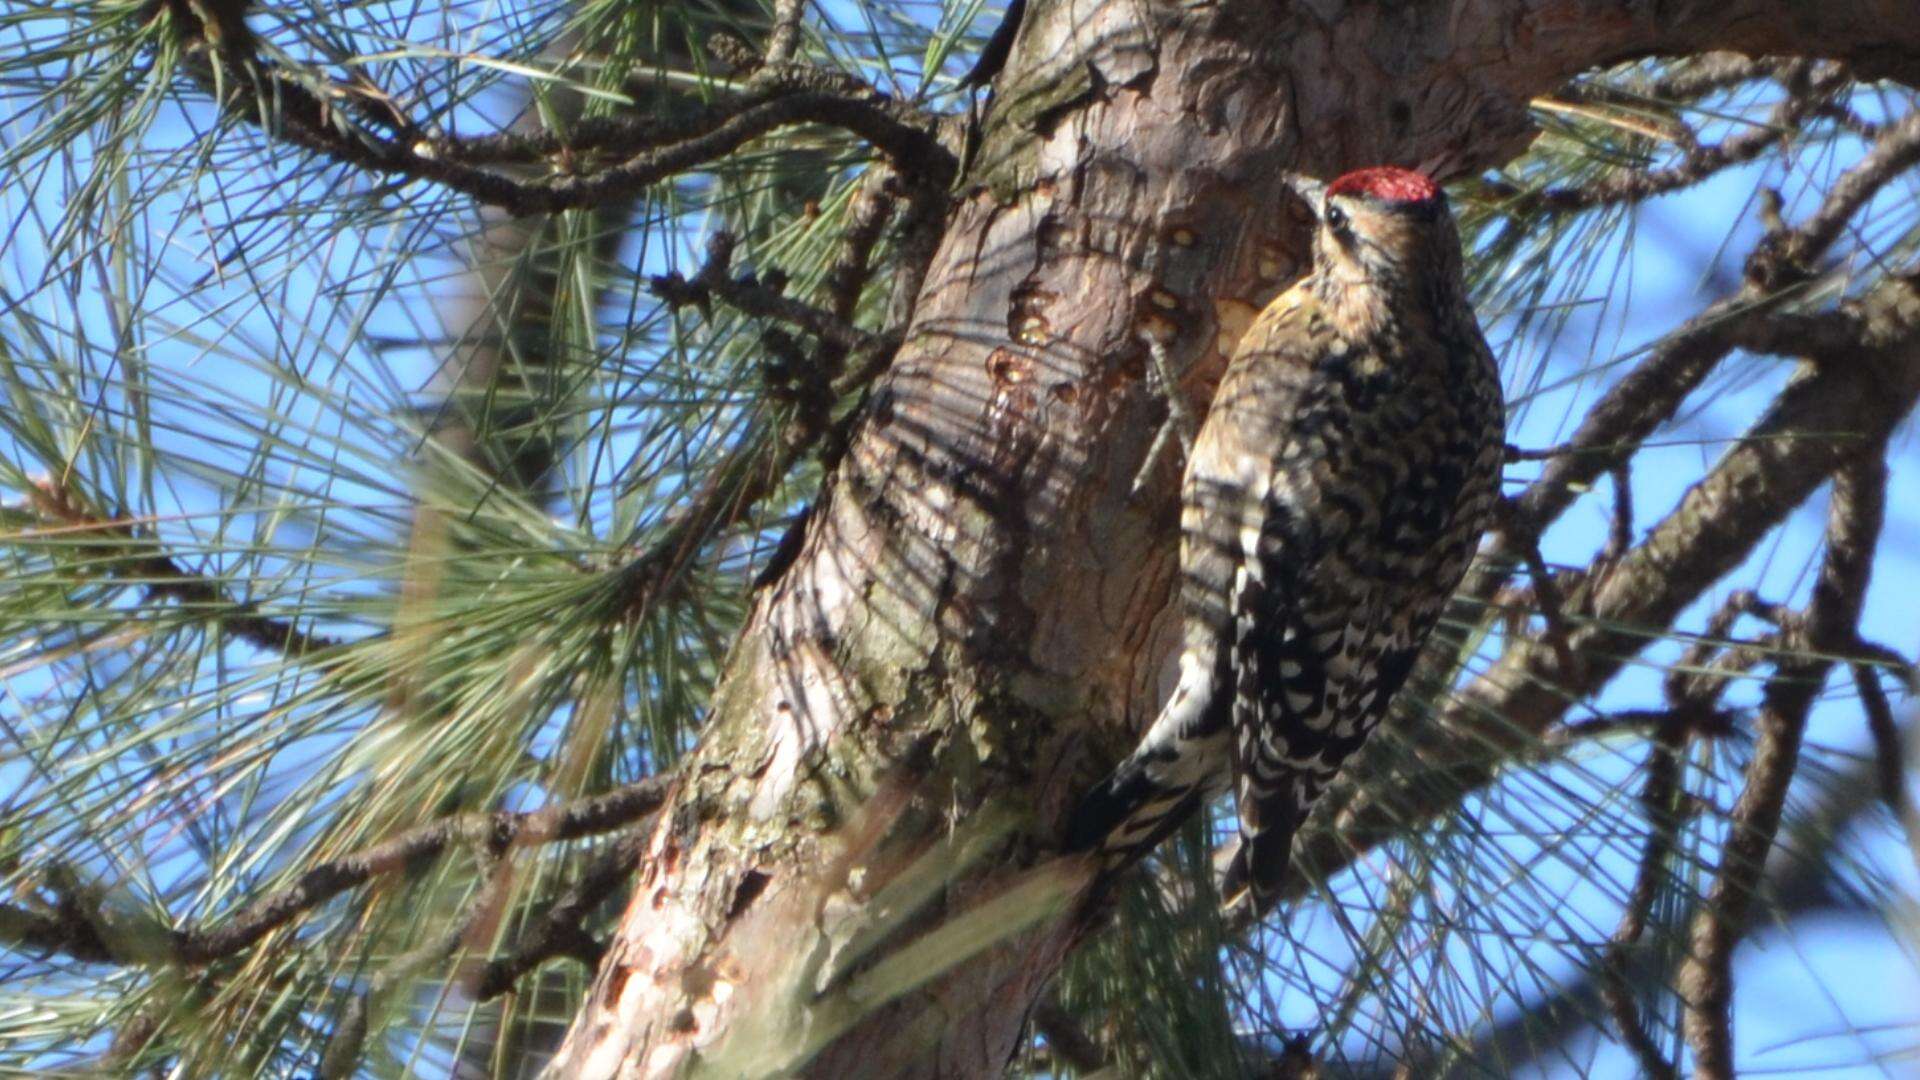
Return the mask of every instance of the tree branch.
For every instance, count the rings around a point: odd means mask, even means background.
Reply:
[[[1920,111],[1909,113],[1882,133],[1866,156],[1836,181],[1815,213],[1788,237],[1782,250],[1787,263],[1808,267],[1829,248],[1856,214],[1885,187],[1900,175],[1920,162]]]
[[[607,793],[539,811],[465,814],[412,829],[361,852],[315,866],[302,873],[293,884],[241,907],[213,929],[189,927],[149,932],[139,927],[112,927],[104,915],[97,889],[72,880],[62,869],[47,882],[55,898],[54,911],[42,913],[11,905],[0,905],[0,938],[45,951],[57,951],[88,962],[165,962],[197,967],[235,954],[280,927],[347,890],[438,855],[453,844],[471,844],[497,856],[511,849],[574,839],[614,829],[645,817],[662,805],[670,778],[652,777]]]
[[[836,127],[860,137],[889,158],[896,168],[944,190],[954,174],[957,162],[934,131],[934,122],[916,110],[841,74],[785,65],[767,68],[744,96],[670,123],[625,116],[584,121],[568,134],[503,134],[467,139],[429,135],[403,118],[388,126],[403,129],[391,137],[355,122],[296,78],[259,56],[242,17],[246,4],[221,9],[210,24],[195,16],[174,18],[175,33],[194,61],[188,65],[197,82],[236,118],[265,125],[271,134],[304,148],[377,174],[435,182],[516,215],[557,212],[631,198],[661,180],[726,157],[750,141],[785,127],[808,124]],[[621,160],[587,174],[567,173],[525,182],[478,167],[488,163],[530,162],[555,157],[575,162],[585,153],[605,153]]]
[[[1643,938],[1683,822],[1686,793],[1682,781],[1685,749],[1690,733],[1686,714],[1675,708],[1657,731],[1648,761],[1646,778],[1640,799],[1651,824],[1637,864],[1634,881],[1616,929],[1600,964],[1599,990],[1623,1042],[1633,1052],[1644,1075],[1659,1080],[1678,1076],[1678,1072],[1643,1026],[1628,979],[1630,948]]]
[[[721,231],[709,237],[706,263],[691,280],[676,273],[654,277],[650,287],[671,307],[694,305],[705,310],[714,296],[746,314],[794,326],[818,337],[822,345],[803,372],[791,370],[801,362],[796,351],[771,335],[762,339],[771,352],[797,354],[782,362],[786,377],[799,380],[799,415],[782,439],[766,435],[748,439],[721,463],[672,523],[623,569],[626,612],[635,617],[665,591],[708,539],[741,521],[817,446],[835,458],[859,412],[850,412],[835,426],[825,421],[833,401],[863,388],[883,371],[902,341],[898,330],[875,334],[851,325],[839,312],[854,307],[861,275],[850,269],[839,276],[830,293],[835,309],[822,309],[782,295],[776,288],[730,276],[734,239]],[[851,224],[842,266],[870,251],[880,211],[864,212]]]
[[[692,304],[705,310],[714,296],[745,314],[792,325],[847,353],[875,348],[880,337],[856,327],[835,312],[813,306],[781,294],[779,290],[752,281],[730,277],[730,270],[735,241],[731,234],[716,231],[707,241],[707,262],[691,281],[676,272],[650,278],[650,289],[673,309]]]
[[[1514,540],[1537,535],[1601,475],[1622,465],[1734,348],[1796,355],[1818,360],[1847,357],[1866,332],[1854,307],[1812,314],[1779,313],[1787,287],[1805,284],[1805,272],[1790,273],[1782,267],[1802,268],[1819,259],[1840,235],[1840,225],[1903,171],[1920,161],[1920,116],[1909,116],[1886,132],[1872,151],[1837,182],[1818,210],[1798,229],[1776,231],[1750,254],[1746,264],[1746,285],[1738,293],[1715,303],[1656,346],[1651,355],[1601,397],[1567,444],[1545,454],[1550,464],[1517,500]]]
[[[1857,662],[1850,665],[1874,745],[1878,784],[1882,800],[1903,823],[1911,812],[1905,781],[1904,750],[1888,697],[1880,682],[1878,669],[1870,664]]]
[[[1823,854],[1874,801],[1870,770],[1864,769],[1823,786],[1823,794],[1791,826],[1792,834],[1805,842],[1781,842],[1767,861],[1762,893],[1783,917],[1841,909],[1869,911],[1867,904],[1849,903],[1833,894],[1833,863]],[[1508,1075],[1569,1041],[1577,1032],[1606,1023],[1597,987],[1609,973],[1590,968],[1586,976],[1558,987],[1550,997],[1527,1004],[1523,1010],[1474,1037],[1472,1050],[1463,1056],[1467,1066],[1449,1071],[1447,1075],[1482,1075],[1493,1065]],[[1657,964],[1635,964],[1619,974],[1633,996],[1641,1000],[1671,988],[1669,973]],[[1649,928],[1660,937],[1676,933],[1691,919],[1698,900]]]
[[[1752,57],[1734,52],[1715,52],[1703,54],[1664,72],[1648,84],[1645,90],[1646,96],[1657,101],[1689,101],[1763,77],[1781,78],[1781,73],[1791,60],[1774,57]]]
[[[34,514],[57,528],[23,533],[15,539],[51,538],[63,534],[80,536],[89,553],[99,558],[106,572],[144,589],[150,595],[176,600],[183,612],[211,623],[259,648],[297,657],[315,654],[342,645],[339,639],[302,630],[295,623],[261,615],[258,603],[230,598],[216,581],[192,570],[161,549],[157,539],[140,535],[125,517],[104,518],[91,512],[67,489],[45,480],[28,489],[27,500]]]
[[[806,0],[774,0],[773,21],[766,52],[766,63],[770,66],[782,65],[792,61],[798,51]]]
[[[1733,1077],[1732,998],[1732,950],[1744,934],[1752,901],[1780,822],[1788,788],[1795,774],[1808,711],[1833,665],[1832,654],[1856,639],[1858,622],[1884,517],[1886,470],[1877,441],[1865,446],[1835,474],[1824,564],[1807,611],[1789,630],[1806,656],[1781,662],[1769,683],[1757,722],[1757,737],[1745,784],[1734,807],[1718,873],[1690,928],[1690,950],[1679,972],[1678,983],[1684,1004],[1683,1026],[1698,1076]]]
[[[550,901],[540,906],[541,914],[523,932],[510,954],[490,960],[468,978],[469,991],[476,1001],[487,1001],[511,990],[518,981],[547,960],[560,955],[574,959],[592,970],[604,951],[604,944],[588,935],[581,923],[629,880],[646,840],[646,829],[635,826],[603,852],[583,871],[578,881]]]

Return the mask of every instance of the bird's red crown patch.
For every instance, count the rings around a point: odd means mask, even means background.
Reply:
[[[1431,179],[1419,173],[1396,167],[1373,167],[1347,173],[1334,180],[1327,188],[1327,195],[1352,194],[1359,193],[1394,202],[1422,203],[1439,197],[1440,189]]]

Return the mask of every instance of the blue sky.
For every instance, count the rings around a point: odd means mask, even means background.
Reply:
[[[1848,848],[1901,884],[1909,902],[1904,911],[1822,915],[1760,932],[1737,955],[1736,1042],[1744,1072],[1848,1077],[1909,1075],[1920,1064],[1920,968],[1916,968],[1912,897],[1920,895],[1911,855],[1887,812],[1876,807],[1862,817]],[[1729,171],[1708,182],[1644,206],[1626,242],[1628,271],[1609,292],[1610,305],[1622,309],[1597,331],[1603,355],[1626,353],[1670,331],[1717,296],[1758,233],[1746,208],[1757,183],[1777,184],[1791,197],[1809,176],[1783,176],[1774,162]],[[1638,454],[1632,476],[1639,534],[1670,511],[1725,446],[1758,417],[1794,370],[1790,360],[1736,357],[1724,374],[1727,388],[1658,440],[1680,444]],[[1913,656],[1920,645],[1920,617],[1912,591],[1920,559],[1920,459],[1911,421],[1894,443],[1885,531],[1861,626],[1864,635]],[[1696,632],[1733,587],[1757,587],[1765,597],[1804,602],[1818,557],[1826,503],[1824,488],[1722,585],[1711,590],[1676,622],[1679,628]],[[1809,723],[1808,760],[1835,763],[1871,752],[1862,715],[1845,674],[1837,671]],[[1550,562],[1582,565],[1607,539],[1606,499],[1587,499],[1549,534],[1543,552]],[[1593,704],[1597,711],[1660,706],[1659,671],[1637,666],[1621,674]],[[1552,446],[1571,432],[1564,418],[1584,413],[1554,400],[1527,410],[1509,438],[1523,447]],[[1637,1071],[1625,1050],[1602,1049],[1587,1067],[1594,1076],[1633,1076]],[[1612,930],[1613,905],[1587,898],[1602,935]],[[1912,199],[1912,179],[1886,196],[1889,201]],[[1564,1064],[1543,1069],[1543,1075],[1577,1075],[1580,1069]],[[1812,208],[1805,198],[1789,202],[1788,218]],[[1797,799],[1814,793],[1804,777],[1795,785]],[[1855,156],[1843,149],[1832,163],[1844,168]],[[1754,687],[1729,699],[1751,703]],[[1648,656],[1671,655],[1677,650],[1667,645]]]

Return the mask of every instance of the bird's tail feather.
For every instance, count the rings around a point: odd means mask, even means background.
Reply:
[[[1228,859],[1221,885],[1223,906],[1239,919],[1258,921],[1279,901],[1289,865],[1291,848],[1298,820],[1292,791],[1283,788],[1264,799],[1251,798],[1244,785],[1240,793],[1240,838]]]
[[[1109,872],[1116,873],[1137,862],[1174,831],[1198,808],[1202,793],[1197,787],[1169,788],[1152,782],[1141,764],[1129,760],[1087,794],[1076,809],[1068,829],[1067,851],[1098,853],[1109,866]]]
[[[1227,703],[1217,691],[1225,676],[1218,663],[1204,659],[1196,648],[1183,660],[1181,681],[1131,755],[1082,799],[1069,825],[1067,847],[1070,852],[1098,854],[1108,879],[1114,878],[1145,856],[1197,811],[1213,793],[1223,790],[1230,776]]]

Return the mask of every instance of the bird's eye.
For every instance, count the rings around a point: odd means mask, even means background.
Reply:
[[[1334,232],[1342,234],[1346,233],[1348,225],[1348,218],[1344,211],[1335,205],[1328,205],[1323,216],[1324,223]]]

